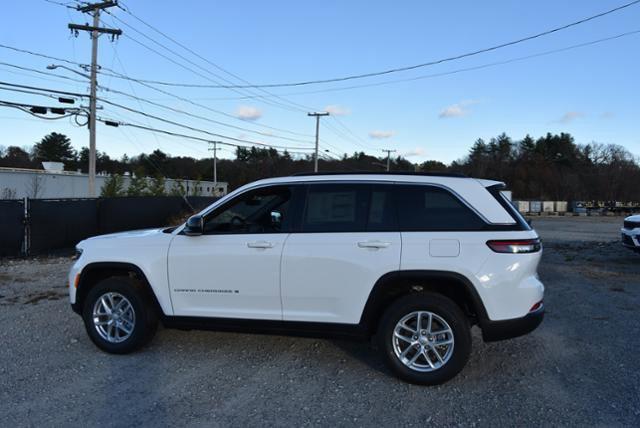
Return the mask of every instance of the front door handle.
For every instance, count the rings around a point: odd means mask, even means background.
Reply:
[[[389,247],[391,244],[390,242],[374,241],[365,241],[361,242],[357,242],[359,243],[357,244],[359,248],[380,249]]]
[[[248,242],[247,245],[250,248],[257,248],[262,249],[273,248],[274,244],[270,242],[264,241],[258,241],[254,242]]]

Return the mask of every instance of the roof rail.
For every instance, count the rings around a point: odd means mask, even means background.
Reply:
[[[401,171],[366,171],[355,171],[341,172],[337,171],[321,172],[300,172],[292,174],[291,176],[314,176],[337,175],[367,175],[371,174],[378,175],[400,175],[423,176],[453,177],[462,178],[468,178],[468,176],[464,174],[455,172],[450,173],[448,172],[423,172]]]

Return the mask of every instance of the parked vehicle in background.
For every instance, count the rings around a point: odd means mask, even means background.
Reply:
[[[640,215],[633,215],[625,218],[623,226],[621,230],[622,244],[626,247],[636,251],[640,253]]]
[[[167,327],[333,335],[364,338],[375,337],[385,362],[401,379],[420,384],[439,384],[455,376],[465,366],[471,351],[471,325],[479,325],[485,341],[507,339],[533,331],[543,320],[543,286],[536,273],[542,251],[538,236],[502,194],[504,183],[455,175],[399,174],[314,174],[262,180],[240,188],[193,217],[180,227],[114,234],[87,239],[78,245],[79,257],[68,276],[72,309],[82,316],[89,336],[98,347],[110,353],[127,353],[144,345],[153,335],[159,320]]]

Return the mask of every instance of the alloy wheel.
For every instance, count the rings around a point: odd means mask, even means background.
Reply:
[[[128,339],[133,332],[136,320],[134,308],[129,300],[121,294],[116,292],[107,292],[98,298],[93,308],[92,317],[94,326],[101,338],[111,343],[120,343]]]
[[[419,372],[431,372],[444,366],[452,356],[454,347],[454,338],[453,331],[447,322],[437,314],[427,311],[416,311],[410,313],[399,320],[393,331],[392,342],[395,355],[406,367]]]

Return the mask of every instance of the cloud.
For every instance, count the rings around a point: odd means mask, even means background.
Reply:
[[[411,157],[415,157],[424,156],[426,155],[426,151],[425,149],[420,147],[416,147],[416,148],[403,153],[401,153],[401,156],[406,158]]]
[[[351,110],[348,108],[338,105],[327,105],[324,110],[332,115],[337,116],[343,116],[351,114]]]
[[[584,117],[585,115],[584,113],[575,111],[569,111],[564,114],[561,118],[557,120],[558,123],[567,124],[577,119]]]
[[[608,111],[601,113],[601,118],[604,119],[611,119],[615,117],[615,113]]]
[[[467,115],[471,113],[470,106],[478,103],[478,101],[472,100],[465,100],[458,103],[449,106],[443,109],[439,114],[439,118],[453,118],[462,117]]]
[[[255,107],[242,105],[237,108],[236,112],[236,116],[241,119],[245,120],[254,121],[262,117],[262,111]]]
[[[395,135],[395,131],[374,130],[369,132],[369,137],[373,139],[386,139],[391,137]]]

